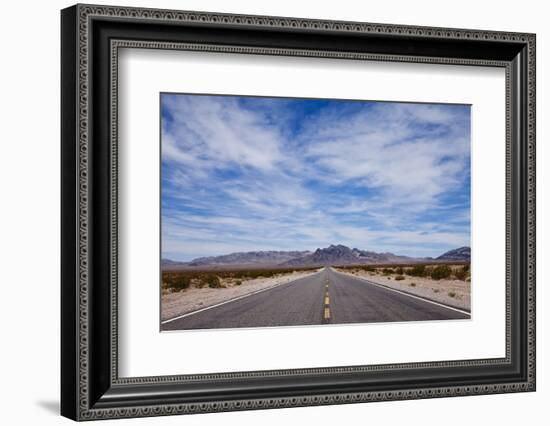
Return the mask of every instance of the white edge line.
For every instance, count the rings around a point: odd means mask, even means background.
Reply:
[[[225,301],[190,312],[181,315],[167,320],[161,321],[161,325],[163,325],[201,312],[224,305],[225,304],[233,302],[265,291],[270,290],[277,287],[285,284],[289,284],[304,278],[320,273],[320,271],[313,274],[303,277],[297,278],[293,280],[286,282],[281,283],[265,288],[254,291]]]
[[[442,307],[455,311],[465,314],[471,317],[471,313],[467,311],[463,310],[440,303],[418,296],[399,290],[391,288],[387,286],[373,282],[364,278],[354,276],[352,277],[357,278],[370,284],[391,291],[413,298]],[[352,276],[342,272],[334,271],[336,273],[340,273],[345,275]]]

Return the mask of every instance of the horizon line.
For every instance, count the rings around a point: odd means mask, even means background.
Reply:
[[[381,251],[361,249],[354,247],[350,247],[343,244],[331,244],[325,247],[318,247],[313,250],[300,250],[296,249],[292,250],[280,250],[266,249],[243,251],[235,251],[223,254],[209,255],[198,256],[188,260],[175,260],[172,258],[165,257],[161,255],[160,258],[161,261],[169,261],[179,263],[187,263],[192,262],[198,259],[207,258],[212,258],[232,255],[233,254],[242,254],[264,252],[306,252],[313,253],[318,250],[326,249],[332,247],[342,246],[352,250],[357,250],[380,254],[390,254],[395,256],[406,257],[413,259],[435,259],[437,256],[414,256],[402,254],[397,254],[391,251]],[[467,245],[463,246],[457,247],[441,252],[439,256],[452,251],[467,248],[471,250],[471,246]]]

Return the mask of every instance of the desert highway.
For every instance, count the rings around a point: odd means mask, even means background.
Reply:
[[[399,321],[410,321],[456,319],[470,319],[469,313],[383,287],[374,283],[338,272],[328,267],[312,275],[242,298],[164,321],[161,325],[161,330],[255,327],[359,323]]]

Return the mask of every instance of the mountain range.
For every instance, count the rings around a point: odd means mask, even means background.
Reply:
[[[313,252],[309,251],[258,251],[230,253],[226,255],[197,258],[189,262],[178,262],[163,258],[161,262],[164,267],[208,267],[231,266],[253,266],[302,267],[336,265],[385,264],[430,262],[439,261],[451,261],[466,262],[470,261],[470,247],[462,247],[448,251],[435,258],[429,257],[413,257],[397,255],[388,252],[380,253],[352,248],[340,244],[317,249]]]
[[[238,252],[225,255],[208,257],[203,257],[197,258],[186,264],[189,266],[205,266],[245,264],[273,265],[277,265],[285,263],[294,259],[298,259],[306,256],[310,254],[310,251],[254,251],[250,252]]]
[[[436,260],[453,261],[465,261],[469,262],[471,258],[471,251],[470,247],[461,247],[456,249],[451,250],[443,254],[436,258]]]

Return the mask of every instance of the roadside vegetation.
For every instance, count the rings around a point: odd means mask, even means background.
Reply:
[[[192,287],[197,288],[226,288],[229,286],[241,286],[245,281],[260,278],[270,278],[296,272],[311,271],[319,268],[287,268],[283,269],[262,269],[240,270],[195,270],[173,271],[162,271],[162,289],[174,292],[180,292]]]
[[[358,265],[340,266],[335,269],[350,273],[367,272],[370,276],[380,275],[384,276],[397,281],[405,280],[406,276],[424,278],[430,278],[435,281],[444,280],[451,280],[470,281],[470,264],[415,264],[413,265],[382,265],[377,266],[371,265]]]

